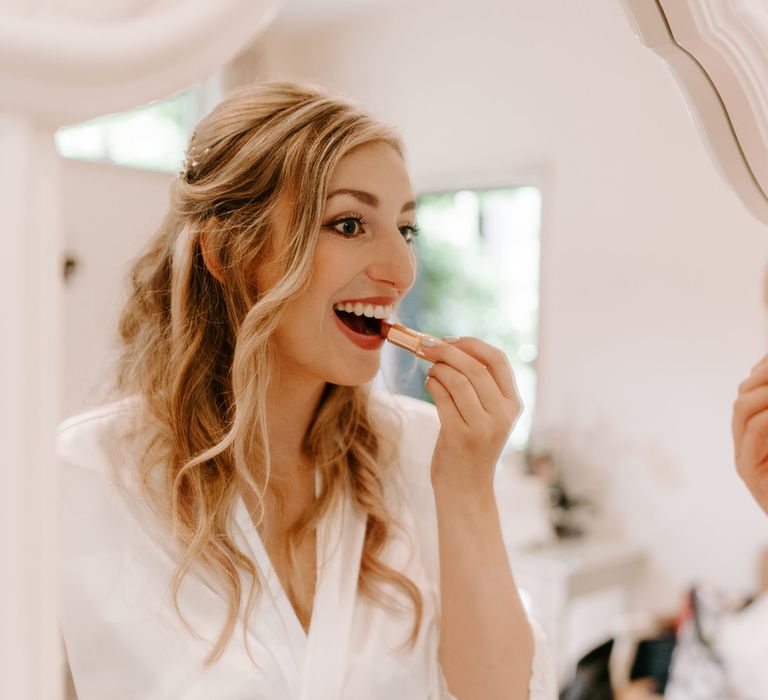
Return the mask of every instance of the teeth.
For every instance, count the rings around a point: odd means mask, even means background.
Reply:
[[[345,303],[337,303],[334,307],[335,310],[339,310],[354,314],[358,316],[365,316],[370,318],[385,319],[391,317],[394,313],[394,309],[392,305],[385,306],[368,304],[364,305],[360,302],[353,303],[347,302]]]

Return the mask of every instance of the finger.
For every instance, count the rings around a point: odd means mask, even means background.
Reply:
[[[732,418],[732,432],[735,443],[741,442],[747,421],[760,412],[768,410],[768,387],[759,387],[738,397],[734,404]]]
[[[425,386],[430,393],[434,400],[442,428],[448,428],[465,424],[463,419],[449,391],[442,385],[438,379],[432,376],[428,375],[425,381]]]
[[[464,375],[472,385],[485,411],[490,414],[497,415],[505,411],[508,400],[502,395],[499,387],[487,366],[481,361],[462,350],[455,344],[439,342],[435,346],[423,348],[427,359],[435,363],[442,362],[454,368]]]
[[[752,368],[751,372],[753,372],[758,369],[765,366],[768,366],[768,354],[765,354]]]
[[[477,338],[464,336],[449,344],[462,350],[486,366],[502,394],[508,399],[518,399],[517,387],[511,365],[505,353],[498,348]]]
[[[764,463],[768,452],[768,412],[763,412],[751,418],[746,427],[743,438],[736,445],[735,453],[738,471],[741,477],[746,481],[754,478],[754,474],[746,473],[744,465],[759,465]]]
[[[466,375],[457,370],[453,367],[442,362],[437,362],[430,369],[427,375],[437,378],[441,385],[448,391],[464,422],[469,426],[476,425],[487,417],[487,412],[483,406],[473,385]]]
[[[739,394],[741,394],[751,390],[761,385],[768,384],[768,357],[766,357],[752,369],[751,375],[739,384]]]

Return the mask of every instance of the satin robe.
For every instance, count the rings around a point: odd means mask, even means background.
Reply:
[[[310,627],[305,634],[241,498],[237,501],[230,529],[236,544],[254,562],[265,585],[243,631],[245,600],[241,606],[237,627],[221,659],[207,670],[201,666],[225,619],[226,604],[209,574],[196,565],[182,581],[178,605],[199,638],[183,627],[168,587],[180,554],[133,488],[118,489],[109,471],[115,467],[129,476],[143,448],[140,441],[120,442],[141,404],[133,397],[69,419],[60,427],[57,444],[62,466],[60,574],[61,628],[78,700],[432,700],[460,700],[450,694],[438,660],[439,626],[439,557],[435,503],[429,475],[431,456],[440,426],[434,406],[409,398],[378,394],[371,398],[372,415],[399,450],[399,464],[386,487],[388,507],[405,529],[393,535],[381,555],[387,564],[406,574],[420,589],[424,605],[423,621],[414,648],[406,653],[398,648],[409,636],[413,620],[409,599],[391,585],[385,590],[404,604],[407,614],[397,615],[356,594],[365,523],[350,499],[339,499],[317,526],[317,580]],[[554,672],[540,629],[533,623],[536,650],[531,679],[531,700],[556,699]],[[246,652],[244,636],[257,667]]]

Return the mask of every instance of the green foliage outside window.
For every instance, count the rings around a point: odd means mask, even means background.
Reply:
[[[521,342],[520,329],[504,322],[504,317],[496,309],[505,302],[499,298],[499,282],[489,271],[483,248],[483,240],[475,234],[467,245],[463,245],[426,234],[418,240],[419,269],[423,285],[420,314],[425,326],[434,334],[441,336],[452,335],[470,335],[481,338],[492,344],[501,346],[516,355]],[[453,195],[442,194],[425,197],[420,203],[421,209],[443,205]]]
[[[160,100],[127,112],[106,115],[89,121],[59,129],[56,134],[56,142],[59,153],[64,157],[111,162],[125,166],[173,172],[180,169],[191,128],[198,115],[198,90],[190,89],[167,100]]]
[[[421,232],[416,244],[419,272],[416,286],[402,308],[404,320],[412,322],[417,328],[437,336],[474,336],[500,348],[506,353],[513,368],[525,409],[509,442],[519,448],[527,442],[535,396],[536,377],[533,363],[537,353],[540,193],[537,188],[528,186],[488,190],[448,192],[422,195],[418,200],[418,219]],[[421,383],[427,368],[419,366],[415,378],[401,372],[400,390],[431,402],[431,397]]]

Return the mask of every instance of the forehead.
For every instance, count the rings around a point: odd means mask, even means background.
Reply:
[[[408,200],[411,195],[411,182],[403,158],[394,147],[385,142],[375,142],[357,147],[342,157],[331,175],[329,183],[329,192],[345,188],[366,190],[378,196],[403,196]]]
[[[343,156],[332,173],[329,182],[328,193],[341,189],[359,190],[373,194],[382,205],[390,203],[399,210],[406,202],[413,200],[412,188],[409,176],[402,157],[396,149],[384,141],[362,145],[352,150]],[[293,196],[283,195],[278,199],[272,217],[273,229],[272,248],[276,251],[282,247],[288,234],[288,225],[296,203]],[[338,198],[333,198],[329,204],[333,202]]]

